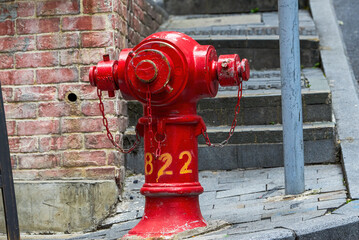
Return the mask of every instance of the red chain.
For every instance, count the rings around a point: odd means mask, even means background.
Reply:
[[[222,147],[227,144],[234,133],[235,129],[237,125],[237,117],[240,111],[240,101],[242,97],[242,90],[243,84],[241,80],[240,82],[237,95],[237,103],[235,109],[234,119],[233,119],[229,133],[227,138],[218,145],[212,144],[209,138],[207,131],[204,129],[202,129],[202,135],[204,136],[206,144],[213,147]],[[115,147],[122,153],[129,153],[133,151],[138,145],[141,141],[141,137],[136,129],[136,140],[131,148],[127,149],[124,149],[115,142],[112,134],[109,129],[108,125],[108,121],[105,115],[104,110],[104,105],[102,101],[102,91],[99,89],[97,89],[97,94],[99,98],[100,103],[99,104],[99,108],[103,117],[103,124],[106,129],[108,138]],[[154,138],[157,143],[157,148],[154,155],[155,155],[156,159],[161,155],[161,141],[158,141],[154,136],[152,128],[152,121],[151,94],[149,89],[146,94],[147,108],[148,124],[149,130],[149,134],[151,146]]]
[[[104,109],[104,105],[102,101],[102,91],[99,89],[97,89],[97,94],[99,98],[99,108],[103,118],[103,124],[105,127],[107,132],[107,136],[116,149],[122,153],[129,153],[133,151],[140,143],[141,142],[141,138],[137,130],[136,128],[136,140],[132,146],[128,149],[124,149],[119,145],[115,142],[112,134],[109,129],[108,122],[108,121],[105,115]]]
[[[202,135],[204,136],[206,144],[209,146],[216,147],[222,147],[226,145],[227,144],[234,133],[235,129],[237,125],[237,117],[240,111],[240,101],[242,97],[242,91],[243,83],[244,82],[240,81],[238,89],[237,98],[237,105],[236,103],[234,118],[232,122],[230,130],[227,138],[218,145],[212,144],[209,138],[207,131],[204,129],[202,129]]]
[[[157,147],[155,152],[154,153],[155,158],[158,159],[158,158],[161,154],[161,141],[157,140],[155,135],[153,132],[152,126],[153,120],[152,116],[151,97],[150,87],[148,85],[148,90],[146,93],[147,108],[146,106],[148,121],[149,135],[151,146],[152,148],[153,146],[153,138],[157,143]]]

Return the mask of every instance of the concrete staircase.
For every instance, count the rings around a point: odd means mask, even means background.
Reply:
[[[208,15],[204,8],[185,7],[200,4],[209,4],[213,1],[183,1],[182,8],[175,12],[173,5],[180,1],[165,0],[164,5],[171,14],[179,14],[171,16],[167,22],[162,25],[159,31],[178,31],[189,35],[203,45],[209,44],[215,46],[218,55],[237,53],[240,57],[249,59],[252,71],[250,80],[244,84],[243,96],[236,130],[228,145],[220,148],[207,147],[202,136],[199,136],[199,170],[227,170],[239,168],[258,168],[283,166],[281,112],[281,87],[279,65],[279,51],[278,16],[277,12],[267,12],[247,13],[229,13],[230,5],[234,1],[223,1],[223,12],[216,8],[216,14]],[[333,163],[337,161],[337,146],[335,136],[335,124],[332,119],[331,95],[327,80],[320,69],[319,42],[314,23],[308,10],[300,10],[299,16],[300,22],[300,33],[302,76],[302,96],[303,104],[305,164],[324,163]],[[237,89],[233,87],[221,88],[216,98],[200,100],[197,108],[198,114],[202,116],[208,128],[208,135],[213,143],[218,143],[227,138],[231,123],[233,118],[237,95]],[[129,127],[124,138],[125,146],[130,145],[134,138],[134,127],[138,119],[142,114],[142,106],[137,102],[128,102]],[[143,156],[143,149],[138,149],[135,153],[126,155],[126,161],[127,169],[140,173],[144,171]],[[260,9],[276,10],[276,1],[269,7],[269,1],[256,1]],[[305,7],[305,1],[301,1],[301,5]],[[202,15],[192,15],[199,12]],[[265,3],[266,7],[260,7]],[[193,14],[179,16],[181,14]]]

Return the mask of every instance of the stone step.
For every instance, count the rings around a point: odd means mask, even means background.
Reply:
[[[243,96],[241,102],[241,110],[237,118],[238,125],[267,125],[280,124],[282,120],[281,115],[281,89],[280,72],[277,70],[269,71],[252,71],[250,80],[244,83]],[[302,88],[303,116],[304,122],[328,121],[332,121],[331,95],[327,81],[320,69],[316,68],[302,69]],[[237,91],[235,87],[220,88],[216,98],[203,99],[198,103],[197,110],[199,115],[202,116],[205,122],[209,126],[227,126],[231,125],[233,119],[235,106],[237,102]],[[142,115],[142,105],[136,101],[128,101],[129,126],[134,126]]]
[[[247,58],[252,69],[271,69],[280,67],[279,59],[279,47],[278,12],[271,12],[269,13],[241,14],[221,15],[201,15],[179,16],[172,16],[160,27],[159,31],[175,31],[182,32],[190,36],[203,45],[212,45],[216,48],[218,55],[236,53],[242,58]],[[302,9],[299,13],[299,23],[301,56],[301,65],[304,67],[312,67],[320,62],[319,51],[319,39],[316,32],[315,25],[308,11]]]
[[[177,15],[198,14],[210,14],[233,13],[244,13],[260,11],[261,12],[277,11],[278,0],[249,0],[220,0],[222,1],[214,0],[185,0],[181,1],[175,0],[163,0],[163,5],[166,10],[169,14]],[[308,8],[308,0],[299,0],[299,8]]]
[[[282,125],[264,125],[260,126],[238,126],[228,144],[222,147],[207,147],[202,136],[198,136],[199,146],[199,170],[228,170],[240,168],[253,168],[276,167],[283,166]],[[331,122],[317,122],[304,124],[303,128],[304,146],[304,155],[306,164],[333,163],[337,161],[337,144],[335,141],[335,124]],[[139,148],[133,153],[125,155],[127,169],[137,173],[142,173],[144,170],[144,155],[143,148]],[[227,138],[230,127],[209,127],[207,131],[212,143],[218,143]],[[127,130],[124,139],[125,147],[134,141],[134,127]]]

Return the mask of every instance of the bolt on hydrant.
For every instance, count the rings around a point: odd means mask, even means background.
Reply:
[[[238,102],[233,123],[226,143],[234,131],[236,124],[236,117],[239,111],[239,101],[242,91],[242,80],[248,80],[250,71],[247,59],[240,60],[237,54],[217,56],[216,50],[211,45],[201,45],[187,35],[176,32],[159,32],[151,35],[132,49],[123,49],[119,56],[119,60],[110,60],[107,54],[97,66],[90,69],[90,81],[92,86],[97,86],[100,99],[100,107],[109,139],[118,147],[108,129],[101,99],[101,91],[108,91],[110,97],[114,96],[114,90],[120,90],[124,98],[128,100],[137,100],[143,104],[144,116],[140,118],[136,127],[137,137],[137,144],[140,137],[144,137],[145,183],[141,189],[141,193],[146,197],[144,214],[140,222],[126,236],[138,236],[142,238],[155,237],[168,237],[180,232],[198,227],[205,227],[206,223],[201,214],[198,197],[204,190],[198,180],[198,146],[197,137],[202,134],[205,138],[208,145],[213,146],[209,141],[205,124],[201,117],[197,115],[196,106],[198,100],[208,97],[215,97],[219,86],[239,86]],[[130,152],[135,146],[127,150],[119,149],[124,153]]]

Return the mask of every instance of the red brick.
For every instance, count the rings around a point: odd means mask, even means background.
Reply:
[[[24,135],[28,136],[29,135],[37,135],[58,134],[60,129],[58,120],[29,120],[25,121],[18,121],[17,124],[17,133],[19,136]]]
[[[12,136],[15,135],[16,125],[16,121],[7,120],[6,123],[8,136]]]
[[[78,149],[82,148],[82,135],[80,134],[73,134],[69,135],[55,136],[50,137],[46,137],[40,138],[39,142],[40,146],[39,147],[41,152],[54,151],[61,150],[74,149]]]
[[[123,116],[122,116],[118,118],[116,123],[117,123],[118,126],[116,130],[121,131],[119,132],[124,132],[126,129],[128,125],[128,118]],[[113,122],[115,120],[114,118]]]
[[[17,19],[16,21],[16,25],[17,33],[20,34],[36,34],[41,33],[58,32],[60,29],[60,25],[59,27],[60,22],[60,18],[50,18],[40,19],[36,18],[38,19]]]
[[[9,139],[9,143],[10,151],[13,153],[27,153],[34,152],[38,151],[38,143],[37,145],[38,140],[37,138],[29,137],[10,137]]]
[[[84,174],[87,180],[88,179],[113,179],[117,177],[118,177],[117,170],[117,168],[113,166],[107,166],[103,167],[89,167],[84,169]]]
[[[89,83],[89,71],[90,67],[86,66],[84,67],[80,67],[80,80],[83,82]]]
[[[18,2],[17,13],[17,17],[27,17],[34,16],[35,12],[35,3],[33,2]]]
[[[41,179],[59,179],[63,180],[65,178],[84,178],[84,172],[83,168],[70,168],[68,169],[52,169],[42,170],[38,170],[38,175],[40,178]]]
[[[15,170],[13,171],[13,175],[15,179],[28,180],[62,180],[68,178],[84,178],[85,174],[83,168],[58,168],[54,169],[46,169],[26,170],[28,169]]]
[[[108,138],[106,134],[92,134],[90,135],[85,135],[85,147],[88,149],[98,149],[109,148],[113,148],[113,146],[111,142]]]
[[[104,30],[106,26],[106,20],[105,16],[80,16],[78,17],[64,17],[62,21],[62,30],[65,31],[75,31],[94,30]]]
[[[0,52],[6,52],[25,51],[30,51],[35,49],[35,40],[34,36],[22,36],[18,37],[1,37],[0,40]]]
[[[15,55],[16,67],[19,68],[27,68],[46,67],[50,67],[58,65],[58,53],[56,52],[37,52],[35,53],[18,53]]]
[[[10,2],[5,0],[0,0],[0,14],[2,21],[7,20],[5,19],[10,19],[12,20],[16,18],[17,16],[16,8],[17,8],[16,4],[4,4],[1,2]]]
[[[81,55],[81,60],[82,64],[97,64],[98,62],[98,61],[102,60],[102,57],[105,53],[104,49],[82,49],[81,52],[80,57]]]
[[[99,109],[99,101],[83,101],[81,104],[81,109],[82,113],[86,116],[101,116],[101,113]],[[110,100],[106,100],[104,103],[105,114],[116,114],[114,101]]]
[[[144,5],[146,4],[144,0],[137,0],[136,3],[139,7],[140,5],[140,8],[145,9],[146,6]]]
[[[18,169],[37,169],[52,168],[58,165],[61,159],[61,155],[59,154],[49,154],[33,155],[27,154],[25,155],[19,155],[17,156],[18,162]]]
[[[87,33],[82,33],[81,37],[82,47],[103,47],[112,46],[113,44],[113,33],[111,32],[85,32]]]
[[[110,15],[110,16],[112,28],[114,30],[119,30],[120,28],[120,16],[117,14],[114,14]]]
[[[60,65],[64,66],[69,65],[77,64],[81,64],[81,57],[80,50],[78,49],[72,49],[70,50],[66,50],[60,51],[59,55],[60,57]]]
[[[116,3],[116,5],[114,5],[114,11],[124,18],[126,21],[128,18],[128,14],[127,7],[124,3],[119,1],[115,1]]]
[[[14,66],[14,58],[12,54],[0,54],[0,69],[6,69],[13,68]],[[0,77],[0,79],[1,79],[3,80],[4,79]],[[0,73],[1,75],[1,71]]]
[[[26,87],[22,86],[24,87],[18,87],[14,89],[14,101],[48,101],[55,100],[56,98],[56,92],[57,88],[54,86],[55,87],[49,86],[36,86]]]
[[[14,94],[13,93],[13,89],[8,87],[2,87],[1,90],[2,90],[2,94],[4,102],[9,102],[13,101]]]
[[[10,20],[7,20],[3,22],[0,22],[0,35],[14,35],[15,33],[15,26],[14,22]]]
[[[26,170],[28,169],[16,170],[13,171],[14,177],[15,179],[28,180],[62,180],[67,178],[70,179],[76,178],[97,179],[109,179],[113,180],[115,178],[119,176],[118,169],[112,166],[107,166],[103,167],[90,167],[82,168],[84,167],[68,168],[46,169]]]
[[[136,5],[138,4],[133,4],[133,10],[134,14],[139,20],[143,22],[144,20],[144,13],[140,6]]]
[[[142,23],[135,17],[134,16],[132,23],[133,26],[132,26],[135,31],[139,33],[141,33],[141,29],[142,29],[141,27]]]
[[[78,105],[72,104],[67,103],[62,101],[63,102],[58,102],[40,103],[39,106],[39,117],[60,117],[74,115],[79,115],[81,114],[79,110],[78,109]]]
[[[34,83],[34,71],[32,70],[10,70],[6,71],[0,71],[0,79],[2,80],[1,84],[4,85],[30,85]]]
[[[66,118],[61,120],[61,130],[64,134],[65,133],[94,132],[98,132],[102,131],[102,118]]]
[[[58,33],[54,34],[51,34],[38,36],[37,39],[37,49],[40,50],[53,49],[74,48],[78,48],[79,46],[79,35],[76,33],[65,33],[63,34]]]
[[[64,152],[63,155],[63,167],[75,167],[94,166],[102,166],[106,165],[106,153],[102,151],[90,151],[86,150],[88,151],[72,151]]]
[[[42,69],[36,70],[37,82],[39,84],[47,84],[56,83],[69,82],[73,82],[78,81],[78,72],[77,68],[53,68],[49,69]]]
[[[119,117],[108,114],[106,114],[106,117],[108,121],[109,130],[111,131],[115,138],[115,132],[120,131],[120,132],[124,132],[126,130],[127,124],[127,118],[123,117],[124,116]],[[121,126],[123,125],[124,127]]]
[[[72,92],[73,93],[74,93],[83,100],[89,100],[98,99],[97,94],[97,88],[92,86],[88,84],[63,84],[58,87],[59,91],[59,94],[58,99],[61,100],[65,100],[67,95]]]
[[[108,165],[114,165],[120,167],[120,166],[124,166],[125,164],[124,154],[121,154],[117,151],[113,151],[108,154]]]
[[[40,179],[39,174],[39,170],[25,170],[13,169],[13,176],[16,181],[16,179],[23,180],[33,180]]]
[[[128,29],[127,24],[128,24],[125,20],[121,19],[120,20],[120,31],[123,35],[127,36],[128,33]]]
[[[121,50],[114,48],[116,47],[109,47],[105,49],[107,50],[106,51],[110,58],[111,59],[118,59],[118,58],[120,51]]]
[[[54,0],[52,1],[47,1],[37,2],[37,7],[36,5],[37,11],[37,16],[59,15],[70,14],[78,14],[80,11],[80,7],[79,0]]]
[[[37,104],[31,103],[8,103],[4,105],[6,116],[9,119],[21,119],[36,118],[37,116],[36,112],[37,108]]]
[[[15,155],[11,155],[10,157],[11,165],[12,169],[16,169],[17,167],[17,159]]]
[[[138,44],[141,40],[141,36],[136,32],[132,29],[129,29],[129,40],[131,41],[128,43],[132,45],[130,46],[134,46]]]
[[[112,10],[112,0],[83,0],[83,9],[84,13],[92,13],[107,12],[111,12]]]
[[[123,49],[127,47],[127,40],[125,36],[118,32],[114,35],[116,35],[115,38],[115,46],[120,49]]]
[[[85,49],[77,50],[79,49],[73,50],[66,50],[60,51],[60,65],[64,66],[66,65],[81,64],[85,64],[87,65],[92,64],[96,64],[103,59],[102,58],[102,57],[105,53],[105,49],[101,48],[102,49]]]

